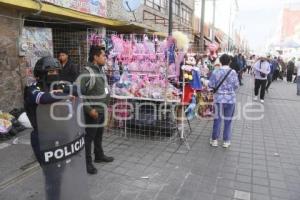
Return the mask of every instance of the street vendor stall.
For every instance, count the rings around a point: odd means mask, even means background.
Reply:
[[[156,36],[140,35],[118,35],[114,34],[106,41],[111,44],[109,50],[107,71],[112,98],[110,110],[111,116],[108,125],[110,129],[120,128],[124,130],[126,136],[136,134],[143,134],[148,137],[159,137],[158,139],[168,136],[178,135],[178,117],[182,119],[182,116],[178,116],[178,107],[181,105],[181,98],[184,91],[180,82],[180,66],[183,62],[184,54],[184,49],[180,47],[180,51],[174,52],[178,44],[173,37],[160,42]]]

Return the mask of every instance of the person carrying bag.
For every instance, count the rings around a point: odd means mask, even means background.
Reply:
[[[255,63],[254,68],[255,85],[254,92],[255,94],[254,101],[257,101],[259,92],[260,90],[260,97],[261,103],[264,103],[264,100],[266,88],[268,74],[271,72],[271,68],[270,64],[266,58],[261,58]]]
[[[211,76],[209,81],[208,86],[213,89],[214,95],[215,114],[212,135],[210,141],[211,146],[216,147],[218,146],[218,140],[220,135],[221,129],[222,120],[224,120],[223,145],[224,148],[228,148],[231,144],[232,124],[232,119],[234,115],[235,109],[236,99],[236,95],[235,91],[239,86],[239,81],[237,73],[234,70],[230,69],[229,65],[231,61],[230,57],[226,53],[220,57],[220,61],[222,65],[219,69],[214,71]]]

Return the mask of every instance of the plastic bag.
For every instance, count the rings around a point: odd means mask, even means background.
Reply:
[[[22,113],[18,119],[18,120],[24,127],[28,128],[32,128],[31,124],[28,117],[26,113],[24,113],[26,112]]]

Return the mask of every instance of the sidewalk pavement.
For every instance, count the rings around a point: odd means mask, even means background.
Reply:
[[[108,155],[114,156],[116,160],[112,163],[97,165],[98,174],[94,176],[89,176],[89,183],[90,193],[93,200],[238,200],[300,200],[300,97],[296,97],[296,85],[278,81],[271,86],[264,105],[264,116],[260,121],[248,120],[244,117],[235,121],[233,127],[233,133],[232,146],[228,149],[210,147],[208,143],[212,129],[212,121],[206,120],[196,120],[192,122],[193,132],[188,138],[188,142],[191,148],[189,152],[185,145],[178,147],[177,143],[156,142],[144,140],[127,139],[114,135],[106,135],[104,148]],[[28,133],[22,136],[18,144],[5,147],[0,150],[1,161],[0,166],[0,200],[39,200],[44,199],[44,188],[41,170],[32,161],[32,153],[28,141]],[[238,99],[239,105],[237,111],[242,107],[248,106],[259,109],[259,105],[246,105],[253,102],[253,82],[247,74],[244,81],[245,85],[238,90]],[[258,116],[257,112],[249,115]]]

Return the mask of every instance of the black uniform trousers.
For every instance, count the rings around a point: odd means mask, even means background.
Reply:
[[[102,146],[102,142],[104,127],[104,120],[105,122],[104,114],[100,113],[99,114],[99,118],[96,120],[91,118],[89,115],[85,114],[85,119],[87,126],[95,126],[93,127],[88,127],[84,130],[86,130],[85,141],[86,161],[88,163],[92,163],[92,142],[94,145],[94,149],[95,159],[99,159],[103,157],[104,155],[103,147]]]

